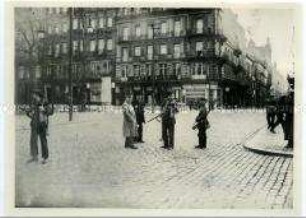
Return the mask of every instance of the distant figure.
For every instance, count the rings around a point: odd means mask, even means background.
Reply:
[[[136,119],[138,127],[138,129],[137,127],[138,133],[136,137],[136,142],[143,143],[144,143],[143,138],[143,125],[145,122],[144,109],[144,105],[143,101],[139,100],[136,100],[133,105],[136,115]]]
[[[38,136],[39,136],[41,143],[42,159],[42,164],[46,163],[49,156],[47,141],[48,120],[48,116],[52,115],[53,113],[52,108],[47,105],[46,102],[44,105],[42,95],[38,92],[34,92],[32,98],[33,96],[33,99],[32,104],[30,108],[27,112],[27,116],[32,119],[30,124],[31,128],[30,149],[31,156],[32,158],[27,162],[37,162],[38,160]]]
[[[195,148],[201,149],[205,149],[207,146],[207,136],[206,131],[210,126],[209,122],[207,118],[209,112],[206,109],[205,104],[205,100],[204,100],[199,104],[200,110],[198,116],[197,115],[195,122],[197,123],[193,126],[193,130],[197,129],[199,130],[198,134],[199,146],[198,144]]]
[[[191,100],[189,101],[188,102],[189,110],[191,111],[193,107],[193,101]]]
[[[163,144],[162,148],[169,149],[173,149],[174,147],[174,139],[175,125],[176,121],[175,116],[178,111],[177,105],[175,101],[171,98],[168,98],[164,104],[162,110],[162,115],[161,113],[162,119],[162,137],[164,145]]]
[[[293,140],[294,136],[293,132],[294,122],[294,93],[292,92],[290,92],[287,97],[285,102],[284,121],[284,130],[285,136],[284,134],[284,139],[288,141],[288,143],[285,147],[285,149],[292,149],[293,147]]]
[[[131,103],[132,99],[129,95],[128,97],[126,97],[125,101],[122,106],[123,114],[123,134],[125,138],[125,148],[137,149],[138,148],[134,146],[134,139],[136,136],[136,130],[137,126],[136,121],[136,117],[134,109]]]
[[[274,102],[269,102],[266,108],[266,116],[268,127],[267,127],[271,132],[275,133],[274,129],[272,129],[274,125],[275,121],[277,108],[276,107]]]

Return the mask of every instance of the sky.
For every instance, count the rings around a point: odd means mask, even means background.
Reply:
[[[296,44],[296,25],[295,18],[296,12],[291,8],[236,8],[232,8],[233,12],[237,14],[239,23],[245,28],[247,40],[249,40],[252,38],[256,45],[259,46],[265,45],[268,36],[270,39],[272,50],[272,61],[276,62],[279,73],[285,78],[287,77],[287,74],[293,72],[293,63],[296,56],[294,48]]]

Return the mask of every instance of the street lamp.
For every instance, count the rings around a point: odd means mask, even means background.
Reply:
[[[69,121],[72,121],[73,115],[73,98],[72,81],[72,24],[72,17],[73,9],[71,8],[69,8],[69,43],[69,63],[68,67],[69,77]]]
[[[43,29],[39,29],[37,32],[37,34],[39,42],[39,46],[38,55],[40,56],[39,59],[41,70],[42,72],[44,69],[44,52],[45,48],[44,50],[45,45],[44,47],[45,31]],[[46,92],[44,89],[44,94],[46,98]],[[37,82],[35,82],[35,86],[37,85],[38,86]],[[39,87],[33,87],[35,88],[33,89],[37,88]]]
[[[155,101],[155,90],[156,92],[155,87],[155,66],[154,49],[154,45],[153,48],[153,55],[152,59],[153,57],[152,68],[152,105],[153,103],[152,108],[152,109],[154,113]],[[159,31],[160,28],[159,27],[154,25],[154,23],[151,24],[152,32],[152,38],[155,39],[155,31]]]

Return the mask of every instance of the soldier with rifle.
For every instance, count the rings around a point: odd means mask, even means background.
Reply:
[[[162,121],[162,137],[164,145],[163,144],[162,148],[167,149],[173,149],[174,147],[174,137],[176,120],[175,116],[178,111],[177,105],[175,101],[175,100],[170,97],[165,101],[165,102],[162,107],[162,111],[161,115]]]
[[[192,128],[193,130],[197,129],[200,131],[198,132],[199,144],[194,148],[201,149],[205,149],[207,145],[207,136],[206,131],[210,126],[209,122],[207,118],[209,111],[207,112],[205,105],[205,99],[202,99],[202,100],[199,105],[200,106],[200,110],[198,115],[196,118],[194,126]]]
[[[143,123],[145,123],[145,117],[144,113],[145,111],[144,104],[142,100],[143,99],[135,99],[132,104],[133,104],[134,109],[136,116],[136,121],[138,126],[137,129],[137,135],[135,139],[136,142],[140,143],[144,143],[143,138]]]
[[[163,146],[160,148],[169,149],[173,149],[174,147],[174,137],[176,120],[175,117],[176,113],[178,113],[177,102],[176,104],[175,100],[170,97],[167,97],[162,105],[162,109],[161,113],[147,121],[146,123],[148,123],[154,120],[158,120],[159,122],[159,118],[161,118],[162,128],[162,136]],[[170,95],[169,92],[168,95]]]

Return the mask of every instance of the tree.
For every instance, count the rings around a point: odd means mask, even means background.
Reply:
[[[34,64],[38,60],[39,54],[40,38],[41,36],[39,31],[44,29],[44,23],[45,19],[44,14],[44,10],[41,8],[15,8],[15,31],[16,35],[15,42],[15,49],[17,57],[15,58],[19,58],[27,60],[30,64]]]

